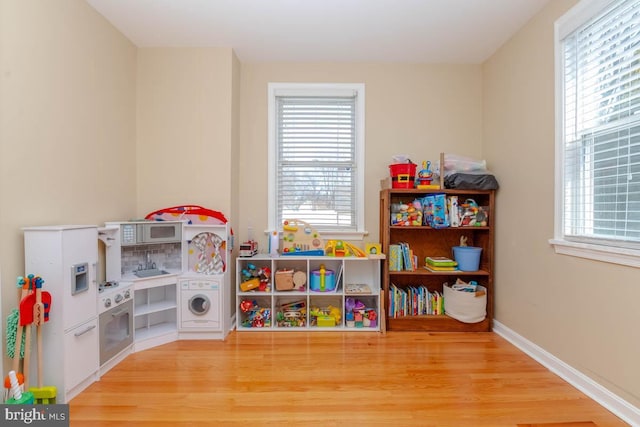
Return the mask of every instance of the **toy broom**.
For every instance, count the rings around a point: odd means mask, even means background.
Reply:
[[[56,400],[57,390],[55,386],[43,386],[43,360],[42,337],[42,327],[45,322],[49,320],[48,314],[51,306],[51,295],[45,291],[43,299],[42,285],[44,281],[41,277],[37,277],[34,284],[35,288],[35,296],[36,300],[33,309],[33,322],[37,329],[37,374],[38,378],[37,382],[38,386],[29,388],[29,390],[33,395],[36,404],[55,404]]]

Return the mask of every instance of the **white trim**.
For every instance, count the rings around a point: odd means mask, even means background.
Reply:
[[[593,380],[532,342],[528,340],[494,319],[493,324],[493,331],[505,339],[551,371],[588,396],[615,415],[631,425],[636,426],[640,425],[640,409],[632,405]]]
[[[564,57],[562,40],[581,26],[600,14],[615,1],[613,0],[582,0],[554,22],[554,71],[555,87],[554,101],[555,107],[555,136],[554,223],[554,238],[549,240],[549,244],[553,245],[556,253],[571,256],[634,267],[640,267],[640,251],[612,245],[575,242],[565,240],[564,227],[564,163],[564,107]]]
[[[276,158],[276,122],[275,99],[276,95],[314,94],[327,96],[342,95],[352,95],[357,92],[356,103],[356,153],[357,171],[356,198],[355,205],[358,207],[356,221],[357,230],[349,233],[340,232],[332,233],[322,233],[326,239],[328,234],[334,234],[340,238],[347,240],[351,239],[360,240],[369,233],[365,230],[365,218],[364,213],[365,199],[364,195],[365,179],[365,89],[365,83],[268,83],[268,194],[268,230],[281,230],[281,225],[275,223],[275,209],[274,205],[276,198],[275,180]]]
[[[550,239],[549,242],[554,248],[556,253],[566,255],[578,257],[611,263],[640,268],[640,250],[617,247],[574,242],[561,239]]]

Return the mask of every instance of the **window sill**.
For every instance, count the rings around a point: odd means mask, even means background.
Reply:
[[[566,255],[578,257],[633,267],[640,268],[640,250],[597,245],[585,243],[580,243],[557,239],[550,239],[549,242],[554,248],[556,253]]]

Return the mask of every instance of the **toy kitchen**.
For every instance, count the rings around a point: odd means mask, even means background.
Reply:
[[[231,309],[229,302],[230,277],[226,267],[231,251],[229,224],[225,222],[211,223],[191,221],[186,219],[172,220],[144,220],[106,222],[104,227],[99,229],[99,239],[105,244],[106,264],[106,280],[113,288],[106,295],[112,293],[120,300],[102,301],[98,304],[121,304],[127,300],[126,294],[132,296],[133,341],[131,347],[108,361],[100,360],[104,371],[116,364],[130,352],[134,352],[181,339],[224,339],[232,327]],[[127,321],[122,320],[123,329]]]
[[[213,339],[224,340],[235,322],[231,310],[230,273],[227,268],[233,246],[233,237],[230,226],[222,214],[198,206],[179,207],[177,213],[171,208],[150,214],[144,220],[107,222],[103,227],[92,225],[64,225],[24,227],[25,277],[37,276],[41,279],[44,308],[43,320],[38,322],[35,354],[46,354],[36,360],[25,358],[22,371],[57,390],[57,403],[66,403],[131,353],[177,340],[188,339]],[[105,244],[105,282],[98,283],[100,241]],[[19,304],[32,297],[24,286]],[[12,358],[14,365],[20,365],[20,356]],[[34,305],[37,301],[39,292],[33,289]],[[32,331],[29,324],[25,331]]]

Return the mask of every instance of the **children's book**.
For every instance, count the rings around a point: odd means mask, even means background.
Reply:
[[[457,266],[457,262],[446,257],[440,256],[435,256],[431,257],[429,256],[425,258],[426,265],[427,264],[432,266],[441,267],[453,267]]]
[[[424,268],[431,272],[455,272],[459,271],[457,267],[440,267],[429,265],[425,265]]]

